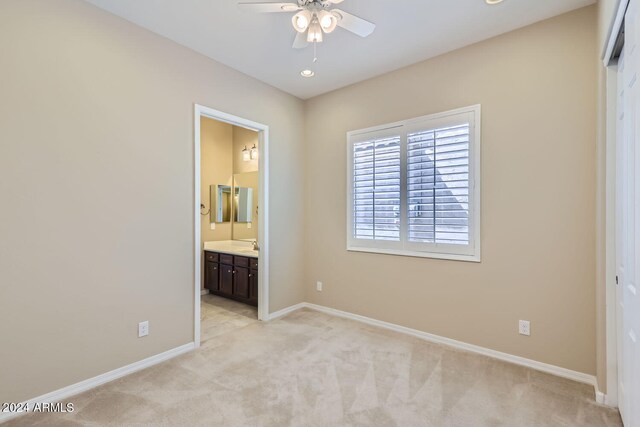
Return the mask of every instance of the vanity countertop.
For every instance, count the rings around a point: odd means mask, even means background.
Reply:
[[[255,258],[259,258],[259,251],[253,249],[253,243],[245,241],[230,240],[228,241],[213,241],[204,243],[204,251],[216,252],[240,256]]]

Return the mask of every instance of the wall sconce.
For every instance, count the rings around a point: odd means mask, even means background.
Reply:
[[[255,143],[250,151],[250,158],[251,160],[255,160],[258,159],[258,150]]]
[[[245,146],[243,150],[242,151],[242,157],[243,161],[250,161],[251,157],[251,153],[249,151],[246,146]]]

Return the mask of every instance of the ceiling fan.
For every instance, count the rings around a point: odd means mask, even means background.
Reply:
[[[344,0],[297,0],[297,3],[251,2],[238,4],[243,9],[260,13],[298,12],[292,18],[292,24],[297,33],[292,48],[300,49],[306,47],[308,43],[318,43],[323,41],[323,33],[329,34],[334,31],[337,26],[341,27],[362,37],[367,37],[375,30],[375,24],[341,10],[332,8],[333,6],[342,2]]]

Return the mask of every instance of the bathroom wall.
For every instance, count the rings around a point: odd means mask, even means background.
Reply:
[[[213,205],[213,200],[210,200],[210,185],[232,185],[233,167],[233,126],[229,124],[203,117],[201,121],[201,200],[206,207],[203,212],[209,211]],[[211,216],[208,214],[201,217],[201,236],[202,242],[213,241],[232,240],[232,223],[217,223],[214,230],[211,229]]]
[[[245,147],[249,150],[255,145],[258,149],[259,153],[259,135],[258,133],[242,127],[234,126],[233,129],[233,166],[234,174],[259,171],[259,162],[257,158],[247,161],[243,161],[242,152],[243,148]]]
[[[254,220],[250,225],[243,223],[233,223],[233,239],[240,240],[258,240],[258,226],[257,215],[259,191],[259,163],[258,158],[252,159],[248,161],[244,161],[242,155],[242,150],[246,147],[249,151],[255,145],[259,153],[260,147],[258,141],[259,137],[258,133],[242,127],[234,126],[233,131],[233,166],[235,175],[241,182],[239,186],[253,188],[254,210],[253,208]]]

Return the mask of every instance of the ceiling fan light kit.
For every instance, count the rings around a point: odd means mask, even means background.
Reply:
[[[302,10],[293,16],[292,19],[293,26],[296,31],[303,33],[308,29],[310,24],[312,20],[312,15],[310,11],[306,10]]]
[[[334,31],[338,24],[339,15],[327,10],[321,9],[316,10],[318,6],[314,6],[311,8],[301,10],[292,17],[292,23],[295,30],[300,33],[308,32],[307,41],[310,42],[322,42],[323,37],[322,34],[323,32],[328,34]],[[285,6],[289,8],[294,4],[282,6],[284,11]]]
[[[292,24],[298,35],[292,46],[297,49],[306,47],[306,43],[319,43],[323,41],[323,34],[330,34],[339,26],[361,37],[367,37],[375,30],[375,24],[338,9],[332,9],[333,6],[341,3],[345,0],[297,0],[297,3],[256,2],[244,3],[238,3],[241,8],[251,11],[265,13],[296,12],[292,19]],[[303,37],[306,32],[306,41]]]
[[[323,33],[322,28],[319,23],[317,17],[314,17],[308,29],[307,34],[307,42],[312,43],[318,43],[323,41]]]
[[[329,11],[323,10],[318,13],[318,17],[319,23],[323,31],[328,34],[334,31],[337,26],[338,22],[338,17],[333,13]]]

